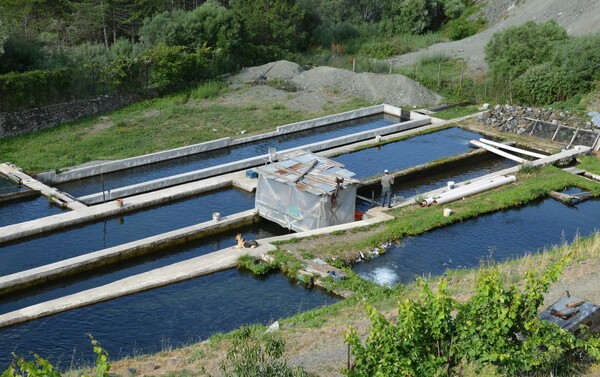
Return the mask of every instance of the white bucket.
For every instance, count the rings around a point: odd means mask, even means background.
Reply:
[[[455,184],[455,182],[454,181],[451,181],[447,182],[447,185],[448,189],[453,189]]]
[[[452,211],[450,208],[444,208],[443,212],[443,216],[445,217],[449,217],[451,215]]]
[[[212,215],[213,220],[215,221],[219,221],[220,219],[220,213],[218,212],[214,212]]]

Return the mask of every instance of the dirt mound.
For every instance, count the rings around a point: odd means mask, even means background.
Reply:
[[[597,0],[499,0],[484,0],[485,6],[482,11],[482,15],[491,26],[484,31],[468,38],[458,41],[435,44],[426,49],[392,58],[388,61],[396,66],[401,66],[415,64],[420,58],[439,54],[443,54],[452,58],[462,58],[467,62],[472,70],[480,73],[488,69],[485,61],[484,48],[493,35],[509,27],[521,25],[528,21],[543,22],[554,20],[565,28],[570,35],[585,35],[600,32],[600,7]]]
[[[348,97],[360,98],[369,101],[385,103],[392,105],[405,107],[420,106],[441,103],[442,97],[416,82],[402,75],[397,74],[389,75],[383,75],[371,73],[355,73],[351,71],[329,67],[318,67],[306,70],[295,63],[286,61],[278,61],[260,66],[247,68],[231,78],[232,83],[249,83],[270,80],[279,80],[289,82],[297,88],[310,91],[321,90],[327,90],[333,93]]]

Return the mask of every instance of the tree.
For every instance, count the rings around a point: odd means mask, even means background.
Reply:
[[[242,26],[242,37],[245,43],[246,57],[252,61],[271,60],[279,55],[296,51],[303,45],[305,36],[300,30],[303,18],[303,12],[295,0],[232,0],[232,7],[235,17]]]
[[[435,28],[440,23],[442,14],[441,3],[437,0],[402,0],[397,2],[390,2],[387,9],[385,10],[381,25],[382,29],[389,34],[407,33],[416,34],[422,34]]]
[[[0,55],[1,57],[4,52],[4,44],[6,40],[8,37],[7,29],[1,18],[0,19]]]

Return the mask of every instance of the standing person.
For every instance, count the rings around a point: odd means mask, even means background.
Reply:
[[[388,169],[384,169],[384,174],[381,179],[382,191],[381,198],[382,196],[382,207],[386,207],[385,206],[387,200],[387,204],[388,208],[391,208],[391,185],[394,184],[394,178],[391,174],[390,176]]]

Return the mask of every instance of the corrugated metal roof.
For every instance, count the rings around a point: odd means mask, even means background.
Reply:
[[[271,179],[294,186],[299,190],[306,191],[317,196],[334,192],[337,184],[336,179],[343,178],[342,187],[358,183],[358,181],[351,178],[356,174],[344,168],[344,165],[324,157],[319,156],[307,151],[298,150],[285,154],[279,156],[279,160],[268,165],[256,168],[257,171],[268,179]]]

